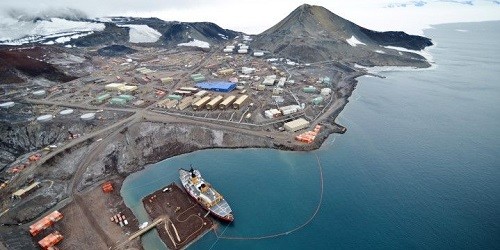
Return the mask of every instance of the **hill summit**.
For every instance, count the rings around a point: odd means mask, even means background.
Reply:
[[[314,62],[330,60],[336,60],[345,62],[356,63],[367,66],[406,66],[429,67],[428,63],[422,56],[406,51],[411,50],[419,51],[432,44],[431,40],[422,36],[409,35],[403,32],[379,32],[366,29],[331,12],[324,7],[305,4],[297,8],[277,24],[255,37],[253,44],[255,48],[269,51],[277,55],[306,62]]]

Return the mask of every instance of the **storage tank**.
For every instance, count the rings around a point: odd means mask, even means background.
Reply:
[[[332,91],[331,88],[322,88],[321,91],[321,95],[324,96],[328,96],[330,95]]]
[[[0,108],[1,108],[7,109],[12,107],[16,104],[15,103],[11,101],[9,102],[5,102],[0,104]]]
[[[323,96],[319,96],[317,97],[312,100],[312,102],[314,105],[318,105],[322,103],[324,99]]]
[[[89,121],[94,119],[95,117],[95,113],[88,113],[81,115],[80,118],[85,121]]]
[[[67,110],[63,110],[58,113],[61,115],[68,115],[73,113],[75,111],[72,109],[65,109]]]
[[[53,119],[53,116],[51,115],[44,115],[37,117],[37,119],[36,120],[40,122],[47,122]]]

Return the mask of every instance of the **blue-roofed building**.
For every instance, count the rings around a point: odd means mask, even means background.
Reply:
[[[229,92],[236,88],[236,84],[231,82],[221,81],[217,81],[219,82],[205,82],[197,83],[195,86],[202,89],[210,91],[225,92]]]

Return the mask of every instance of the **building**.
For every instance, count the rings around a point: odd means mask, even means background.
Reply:
[[[30,235],[34,236],[38,235],[40,232],[54,224],[56,222],[63,218],[63,214],[56,210],[51,213],[40,220],[36,222],[29,227]]]
[[[192,105],[192,103],[193,97],[191,96],[187,97],[185,97],[185,98],[181,100],[177,107],[178,109],[182,111],[183,110]]]
[[[95,99],[95,102],[98,104],[100,104],[107,100],[107,99],[111,98],[111,95],[109,94],[104,94],[99,96],[98,95]]]
[[[221,81],[219,82],[204,82],[198,83],[197,82],[196,87],[206,90],[210,91],[223,92],[229,92],[235,89],[236,88],[236,84],[234,83]]]
[[[180,87],[179,90],[194,92],[197,92],[198,90],[198,88],[190,87]]]
[[[282,77],[278,80],[277,87],[283,88],[285,86],[286,78],[287,77]]]
[[[126,93],[131,93],[137,90],[138,88],[137,86],[129,85],[125,85],[120,87],[119,86],[118,91]]]
[[[200,110],[204,108],[206,104],[210,101],[211,98],[208,96],[206,96],[202,98],[196,102],[192,104],[193,110]]]
[[[270,86],[274,85],[275,82],[277,77],[276,75],[270,75],[265,77],[263,82],[262,83],[263,85]]]
[[[214,97],[209,103],[208,102],[206,106],[207,110],[217,109],[218,105],[224,100],[224,97],[221,95]]]
[[[13,193],[11,197],[13,199],[20,199],[26,196],[30,193],[34,191],[40,187],[40,182],[33,182],[32,184],[26,187],[20,189]]]
[[[309,87],[304,87],[303,90],[305,93],[316,93],[317,91],[316,87],[312,86],[307,86]]]
[[[232,95],[227,97],[225,97],[227,98],[223,100],[219,105],[219,109],[223,110],[225,109],[232,104],[236,100],[236,96]]]
[[[248,95],[243,95],[241,96],[237,99],[234,101],[233,106],[234,109],[240,109],[243,105],[248,99]]]
[[[274,87],[272,91],[273,95],[279,95],[283,93],[283,88],[278,87]]]
[[[289,115],[297,112],[302,109],[301,108],[299,105],[287,105],[289,106],[284,106],[280,108],[279,109],[283,115]]]
[[[42,249],[46,250],[49,249],[53,249],[52,247],[59,243],[61,241],[62,241],[64,237],[57,231],[54,232],[48,235],[38,242],[38,243]]]
[[[124,95],[119,95],[117,98],[123,99],[127,101],[127,102],[133,100],[134,98],[134,96],[130,95],[122,94]]]
[[[121,83],[111,83],[106,85],[105,86],[105,90],[110,91],[118,91],[120,87],[123,87],[127,84]]]
[[[202,74],[198,73],[197,74],[193,74],[192,73],[191,78],[193,81],[199,83],[197,82],[202,82],[206,80],[206,79]]]
[[[247,75],[250,74],[254,73],[255,72],[255,68],[243,67],[242,67],[241,71],[242,73]]]
[[[265,117],[269,119],[270,119],[281,116],[283,114],[277,109],[269,109],[264,112]]]
[[[199,98],[203,97],[209,93],[205,90],[202,90],[193,95],[196,97],[201,97]]]
[[[248,53],[248,49],[238,49],[237,53],[238,52],[240,54],[247,54]]]
[[[172,94],[184,96],[189,96],[193,94],[191,91],[177,90]]]
[[[127,100],[119,98],[112,98],[109,102],[110,104],[117,105],[125,105],[127,101]]]
[[[166,78],[162,78],[160,79],[161,83],[166,84],[174,83],[173,82],[173,78],[171,77],[164,77]]]
[[[295,132],[302,129],[309,127],[310,124],[309,121],[308,121],[303,118],[301,118],[285,123],[284,126],[285,129],[290,132]]]
[[[217,72],[219,75],[223,75],[224,76],[233,74],[235,72],[234,69],[230,68],[226,69],[222,69]]]
[[[171,100],[180,100],[184,97],[180,95],[170,94],[172,95],[168,95],[167,98]]]

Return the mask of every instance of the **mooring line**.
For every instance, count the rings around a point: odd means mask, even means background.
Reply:
[[[314,153],[316,157],[319,171],[320,175],[320,187],[321,185],[320,194],[320,198],[317,206],[314,212],[308,220],[301,225],[293,229],[284,232],[262,236],[248,237],[226,236],[222,236],[227,228],[219,235],[217,233],[214,229],[217,239],[210,249],[217,243],[219,239],[234,240],[260,240],[265,239],[274,238],[290,234],[301,229],[310,223],[316,216],[322,204],[324,189],[324,183],[322,166],[318,154]]]

